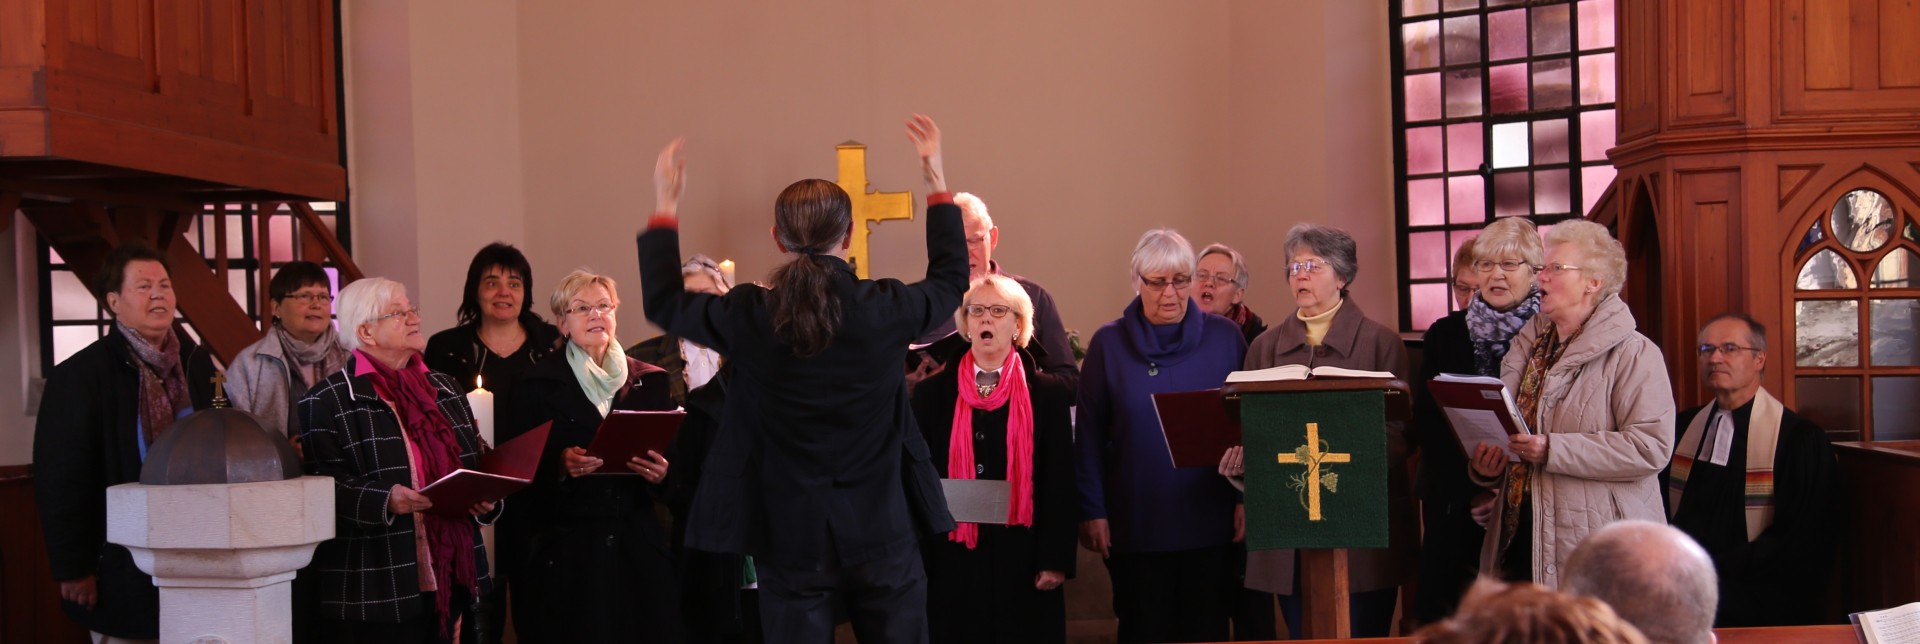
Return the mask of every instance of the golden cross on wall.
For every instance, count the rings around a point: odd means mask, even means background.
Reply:
[[[913,216],[912,194],[908,192],[869,192],[866,168],[866,145],[853,141],[837,145],[838,174],[837,185],[847,192],[851,200],[853,228],[848,258],[858,277],[865,279],[870,277],[870,258],[868,240],[872,225],[887,220],[911,220]]]
[[[1308,457],[1303,460],[1294,453],[1283,453],[1277,456],[1280,464],[1302,464],[1306,466],[1305,482],[1308,499],[1308,521],[1322,521],[1320,494],[1320,467],[1322,463],[1351,463],[1351,454],[1326,452],[1320,451],[1319,429],[1317,423],[1308,423],[1305,449]]]

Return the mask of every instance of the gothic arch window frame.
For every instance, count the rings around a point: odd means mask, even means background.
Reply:
[[[1904,364],[1882,364],[1876,357],[1875,338],[1901,337],[1884,327],[1899,324],[1894,316],[1876,320],[1877,302],[1908,302],[1910,307],[1920,306],[1920,286],[1876,286],[1870,277],[1885,259],[1905,251],[1920,257],[1920,197],[1872,165],[1863,165],[1846,173],[1814,196],[1791,227],[1780,248],[1783,328],[1776,342],[1784,342],[1782,368],[1788,394],[1802,413],[1823,422],[1822,427],[1840,438],[1864,440],[1899,440],[1920,438],[1920,430],[1911,423],[1913,393],[1920,393],[1920,351],[1913,351]],[[1802,303],[1837,302],[1851,303],[1853,350],[1845,364],[1803,364],[1802,342],[1816,342],[1802,325]],[[1888,239],[1870,250],[1857,250],[1838,239],[1832,224],[1833,213],[1840,201],[1863,189],[1882,194],[1893,211]],[[1832,252],[1852,274],[1854,286],[1838,288],[1800,288],[1802,269],[1824,252]],[[1893,414],[1902,414],[1900,401],[1906,401],[1905,421],[1891,422]],[[1904,334],[1908,340],[1920,345],[1920,337],[1908,330]],[[1853,419],[1851,426],[1833,426],[1837,420]],[[1820,237],[1808,239],[1817,230]]]

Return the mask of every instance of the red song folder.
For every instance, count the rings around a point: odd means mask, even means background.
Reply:
[[[1479,444],[1494,445],[1507,451],[1510,460],[1518,460],[1510,448],[1510,435],[1530,433],[1511,394],[1500,379],[1490,377],[1442,374],[1429,382],[1428,390],[1454,430],[1465,454],[1472,455]]]
[[[1219,389],[1197,391],[1153,394],[1153,398],[1162,429],[1174,467],[1203,467],[1216,470],[1225,450],[1241,445],[1241,426],[1238,420],[1229,415]]]
[[[685,411],[632,411],[616,410],[609,414],[596,431],[595,437],[586,449],[589,456],[602,459],[606,462],[595,474],[631,474],[624,464],[634,457],[646,458],[649,450],[665,454],[686,415]]]
[[[418,490],[434,502],[428,512],[446,515],[466,514],[473,505],[485,501],[496,501],[528,485],[533,477],[543,452],[552,423],[547,422],[522,435],[504,443],[479,458],[479,469],[459,469]]]

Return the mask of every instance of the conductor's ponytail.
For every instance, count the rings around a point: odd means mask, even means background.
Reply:
[[[831,344],[841,320],[841,304],[832,285],[832,268],[816,261],[815,255],[826,254],[851,231],[851,201],[846,192],[834,183],[819,179],[806,179],[791,184],[778,196],[775,207],[775,233],[780,245],[797,256],[771,273],[772,288],[769,295],[774,334],[800,357],[809,357],[825,351]]]

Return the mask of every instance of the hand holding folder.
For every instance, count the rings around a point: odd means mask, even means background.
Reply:
[[[623,464],[620,468],[604,468],[589,475],[614,474],[636,474],[623,466],[635,458],[651,462],[647,452],[666,453],[686,415],[685,411],[635,411],[615,410],[609,414],[596,431],[593,441],[586,448],[587,455],[611,464]]]
[[[497,501],[529,484],[538,466],[551,426],[548,422],[482,455],[479,460],[479,469],[459,469],[420,489],[433,503],[427,512],[445,515],[462,515],[477,503]]]
[[[1511,446],[1511,436],[1531,433],[1520,413],[1511,393],[1499,378],[1443,374],[1430,381],[1428,390],[1441,408],[1466,454],[1472,455],[1480,443],[1495,446],[1505,451],[1510,461],[1518,459]]]

